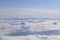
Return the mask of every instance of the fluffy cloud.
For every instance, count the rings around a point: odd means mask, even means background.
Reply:
[[[7,22],[5,21],[5,22],[0,22],[0,40],[59,40],[60,39],[60,31],[55,31],[55,30],[60,30],[60,27],[57,27],[57,26],[60,26],[60,22],[58,20],[55,20],[55,21],[54,20],[48,20],[44,22],[36,22],[34,23],[34,22],[31,22],[29,23],[29,22],[26,22],[26,24],[25,27],[23,27],[23,24],[21,28],[21,25],[20,24],[21,22]],[[57,22],[57,25],[53,25],[54,22]],[[47,35],[39,35],[42,32],[42,34],[47,34]],[[32,34],[29,35],[29,33],[34,32]],[[11,34],[12,33],[12,36],[7,34]],[[13,36],[15,35],[18,34],[18,36]],[[35,32],[40,32],[36,34]],[[57,35],[54,35],[54,34],[57,34]],[[50,29],[51,31],[49,31]],[[22,31],[22,33],[20,31]],[[49,34],[51,34],[50,36]],[[26,30],[29,30],[29,31]],[[52,32],[52,33],[49,32]],[[30,32],[28,33],[28,32]],[[28,27],[28,28],[27,27]],[[45,30],[45,31],[44,31]],[[17,32],[18,31],[18,32]],[[27,32],[26,31],[27,31]],[[24,33],[25,32],[25,33]],[[44,32],[45,32],[45,33]],[[16,33],[16,34],[15,33]],[[48,34],[49,33],[49,34]],[[25,34],[26,34],[26,35]],[[23,35],[23,36],[22,36]]]
[[[52,30],[50,32],[52,32],[53,30],[60,30],[60,27],[59,26],[60,26],[60,22],[57,20],[54,21],[54,20],[48,20],[43,22],[25,22],[25,25],[22,24],[21,26],[21,23],[24,23],[24,22],[16,22],[17,21],[13,22],[13,21],[9,21],[9,22],[7,22],[5,21],[5,22],[0,22],[0,35],[6,35],[6,34],[8,35],[8,34],[12,35],[13,37],[14,35],[20,36],[20,35],[33,35],[33,34],[36,34],[36,31],[39,34],[39,32],[41,32],[41,31],[47,31],[48,34],[48,31],[47,30]],[[56,25],[53,25],[54,22],[58,23]],[[54,33],[57,33],[54,31]],[[59,32],[59,31],[58,31]],[[42,33],[43,33],[43,32]],[[46,32],[45,32],[46,33]],[[59,34],[59,33],[58,34]]]
[[[42,35],[43,36],[39,35],[30,35],[26,36],[19,36],[15,37],[5,36],[0,37],[0,40],[60,40],[60,36],[58,35],[54,35],[50,36]]]
[[[41,35],[43,36],[36,34],[34,33],[36,32],[44,31],[48,30],[60,30],[60,26],[59,28],[60,24],[60,21],[56,20],[57,21],[52,20],[48,20],[44,22],[30,22],[29,24],[27,21],[25,27],[20,25],[20,22],[9,22],[11,21],[7,22],[6,21],[2,22],[0,20],[0,40],[60,40],[59,39],[60,36],[56,35],[58,36],[53,35],[49,36],[46,35],[46,36]],[[54,10],[40,9],[34,9],[20,8],[21,9],[16,8],[14,9],[0,9],[0,17],[3,18],[17,17],[54,17],[52,18],[56,17],[55,18],[59,17],[59,15],[60,11],[58,10]],[[11,34],[14,35],[12,34],[16,35],[14,33],[18,34],[18,36],[10,36],[7,34]],[[28,31],[26,32],[30,31],[29,32],[28,35],[23,35],[24,32]],[[21,31],[23,32],[21,34],[24,36],[20,36],[20,30]],[[57,25],[53,25],[54,22],[57,22]],[[59,34],[59,31],[56,33]],[[32,34],[30,36],[29,33],[30,33]],[[51,32],[53,31],[49,31]],[[30,32],[34,32],[32,33]],[[55,33],[55,32],[54,31],[54,33]],[[51,33],[51,34],[52,34],[53,33]],[[33,36],[33,34],[34,34],[34,35]],[[47,38],[48,38],[49,39],[47,39]]]
[[[20,28],[20,25],[11,25],[11,23],[9,22],[4,22],[0,23],[0,36],[7,34],[13,33],[14,32],[18,30],[20,30],[21,26]],[[13,23],[13,22],[12,21],[12,23]]]

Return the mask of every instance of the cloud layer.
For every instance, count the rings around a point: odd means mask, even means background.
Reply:
[[[40,22],[26,22],[24,23],[26,24],[21,24],[25,22],[16,22],[17,21],[13,22],[14,21],[10,22],[12,21],[6,22],[7,21],[3,22],[0,22],[0,40],[59,40],[60,38],[60,26],[59,28],[60,24],[60,21],[58,20],[46,20],[48,21]],[[56,23],[56,24],[53,23],[57,22]],[[56,30],[57,30],[57,31],[56,32]],[[9,34],[10,34],[10,35],[9,36]],[[41,36],[41,34],[42,34],[42,35]]]
[[[0,40],[60,40],[60,36],[59,35],[57,36],[58,35],[52,36],[54,35],[50,36],[48,36],[42,35],[44,36],[38,35],[30,35],[26,36],[19,36],[15,37],[5,36],[0,37]]]
[[[60,35],[60,27],[59,27],[60,26],[60,21],[59,20],[47,20],[47,21],[43,21],[43,22],[25,22],[26,25],[23,26],[23,25],[21,25],[21,22],[16,22],[16,21],[13,22],[13,21],[8,21],[8,22],[7,21],[4,21],[2,22],[2,21],[0,21],[0,40],[59,40],[60,39],[60,36],[59,36]],[[46,18],[46,17],[49,17],[49,18],[59,18],[59,16],[60,14],[59,14],[60,13],[59,10],[47,10],[47,9],[27,9],[27,8],[20,8],[19,10],[18,8],[14,8],[14,9],[0,9],[0,18],[12,18],[12,17],[15,17],[16,18],[16,17],[22,17],[25,18],[25,17],[39,17],[40,18],[40,17],[45,17]],[[49,35],[48,33],[50,33],[51,34],[50,36],[47,36],[47,34]],[[44,35],[39,35],[39,33],[44,34]],[[59,30],[59,31],[56,31],[56,30]],[[54,35],[54,34],[57,34],[57,35]],[[21,35],[23,35],[22,37]],[[52,32],[52,33],[49,32]],[[49,30],[47,31],[47,30]],[[52,33],[54,33],[52,34]],[[16,35],[18,35],[16,36]],[[51,31],[50,31],[51,30]],[[47,33],[47,34],[46,34]],[[45,34],[46,34],[46,35]]]
[[[10,9],[0,9],[0,16],[1,18],[8,17],[24,17],[22,18],[29,17],[44,17],[55,18],[59,18],[60,16],[60,10],[54,10],[42,9],[35,9],[23,8],[12,8]]]

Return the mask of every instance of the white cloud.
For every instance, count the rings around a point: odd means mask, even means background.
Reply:
[[[5,21],[4,23],[0,23],[0,36],[4,36],[3,35],[12,33],[18,30],[20,30],[21,26],[19,25],[11,25],[11,22],[7,22],[7,24]],[[13,22],[12,21],[12,23],[13,23]],[[15,23],[15,22],[14,21],[14,23]]]
[[[0,40],[45,40],[46,38],[47,40],[59,40],[60,39],[60,35],[51,35],[51,36],[47,36],[47,35],[38,35],[37,33],[36,35],[27,35],[27,36],[5,36],[5,34],[9,34],[13,32],[16,32],[16,30],[19,30],[22,29],[20,25],[20,22],[18,22],[18,25],[10,25],[10,23],[13,23],[13,22],[2,22],[2,23],[0,23]],[[39,23],[39,22],[36,22],[36,23],[28,23],[27,21],[25,26],[29,27],[29,30],[34,32],[34,31],[37,31],[38,32],[38,31],[44,31],[42,30],[43,27],[42,26],[44,25],[44,30],[60,30],[60,27],[59,26],[60,26],[60,21],[57,20],[55,20],[55,22],[57,22],[57,25],[52,25],[53,22],[54,22],[54,20],[48,20],[44,22],[41,22]],[[15,21],[14,24],[15,24]],[[42,28],[41,27],[42,27]]]
[[[0,40],[60,40],[60,36],[58,35],[46,36],[47,35],[40,36],[42,35],[30,35],[26,36],[18,36],[14,37],[8,36],[4,36],[0,37]]]
[[[1,22],[0,25],[0,36],[3,35],[12,33],[16,33],[18,29],[19,31],[18,32],[20,32],[20,29],[22,31],[27,31],[27,30],[31,32],[37,32],[49,30],[60,30],[60,26],[59,28],[60,24],[60,21],[56,20],[55,21],[53,20],[48,20],[44,22],[34,22],[36,23],[30,22],[32,23],[27,22],[24,24],[26,24],[23,28],[21,24],[20,26],[20,22],[8,22],[4,21],[6,22]],[[58,25],[53,25],[54,22],[58,23],[56,24]],[[18,24],[16,25],[10,25],[12,24]]]
[[[60,10],[54,10],[42,9],[35,9],[23,8],[12,8],[10,9],[0,9],[0,17],[45,17],[58,18],[60,15]]]

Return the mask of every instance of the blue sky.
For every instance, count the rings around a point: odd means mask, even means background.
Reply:
[[[60,0],[0,0],[0,17],[43,17],[56,18],[60,18]],[[1,11],[1,9],[2,9],[2,10]],[[9,11],[8,12],[8,10],[9,10]]]
[[[34,8],[47,9],[60,9],[60,0],[0,0],[0,8]]]

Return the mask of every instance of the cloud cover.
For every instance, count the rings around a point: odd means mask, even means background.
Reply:
[[[60,10],[47,10],[47,9],[27,9],[27,8],[11,8],[11,9],[0,9],[0,18],[10,18],[10,17],[23,17],[24,19],[25,17],[50,17],[50,18],[59,18],[59,15],[60,15]],[[39,38],[40,37],[40,35],[27,35],[27,36],[17,36],[18,37],[4,36],[5,34],[9,34],[13,32],[15,32],[21,29],[21,28],[20,28],[21,26],[19,25],[17,26],[17,25],[14,26],[13,24],[13,27],[10,25],[8,23],[6,24],[6,23],[0,23],[0,37],[2,37],[0,38],[1,40],[43,40],[43,39]],[[53,29],[53,30],[60,30],[60,27],[59,27],[60,25],[59,25],[60,23],[59,22],[60,22],[60,21],[56,23],[59,23],[58,25],[55,26],[55,25],[52,25],[49,23],[50,21],[48,21],[44,23],[41,23],[41,24],[39,22],[38,25],[36,25],[37,23],[36,24],[34,23],[29,24],[29,23],[25,23],[28,24],[26,25],[27,27],[31,27],[28,30],[32,31],[33,33],[34,31],[42,31],[43,29],[41,29],[41,27],[43,28],[43,27],[42,27],[43,25],[42,24],[46,24],[45,26],[46,26],[46,28],[44,28],[44,30],[47,30],[48,29],[52,30]],[[54,36],[53,34],[52,36],[49,36],[49,39],[48,36],[46,36],[49,40],[59,40],[59,38],[60,36]],[[54,22],[51,20],[51,22]],[[43,38],[46,38],[43,36]],[[39,36],[38,38],[37,36]],[[42,25],[42,26],[39,25]],[[59,26],[57,27],[57,26]],[[3,30],[3,29],[5,29]],[[10,22],[9,22],[10,23]],[[33,25],[32,24],[33,24]],[[28,25],[28,26],[27,25]],[[33,26],[33,27],[32,27]],[[54,29],[53,28],[54,28]],[[12,31],[13,30],[13,31]],[[25,31],[25,30],[24,30]],[[54,36],[54,37],[53,36]],[[52,38],[53,37],[53,38]],[[2,39],[1,38],[2,38]],[[45,39],[44,40],[45,40]]]
[[[21,18],[30,17],[36,17],[40,18],[40,17],[44,18],[48,17],[46,18],[59,18],[60,16],[60,10],[54,10],[42,9],[35,9],[23,8],[15,8],[7,9],[9,8],[5,9],[0,9],[0,18],[4,18],[15,17],[23,17]]]
[[[24,28],[20,25],[20,22],[2,22],[0,23],[0,40],[59,40],[60,39],[60,31],[56,31],[56,30],[60,30],[60,27],[59,26],[60,26],[60,21],[56,20],[54,21],[54,20],[48,20],[44,22],[36,22],[34,23],[34,22],[31,22],[29,23],[29,22],[25,22],[26,24]],[[27,30],[29,30],[30,33],[32,32],[34,33],[34,35],[33,34],[29,35],[29,34]],[[12,34],[12,36],[11,35],[6,35],[6,34],[16,33],[16,34]],[[23,33],[22,34],[23,36],[21,36],[20,32],[21,33],[20,31],[23,31]],[[15,24],[18,23],[18,25],[11,25],[11,23]],[[52,30],[44,33],[44,31],[46,31],[46,30]],[[56,25],[53,25],[54,22],[58,23]],[[26,35],[24,35],[24,32],[26,32],[27,31]],[[40,33],[42,32],[42,34],[44,34],[44,35],[41,35],[39,34]],[[33,32],[39,32],[38,34]],[[28,29],[26,29],[26,27],[29,27]],[[49,36],[45,35],[47,33]],[[16,36],[16,34],[18,34],[18,36]],[[48,34],[49,32],[51,35]],[[54,35],[54,34],[57,34],[57,35]],[[52,32],[51,34],[50,32]],[[17,32],[17,31],[19,31]],[[40,31],[42,31],[40,32]],[[54,30],[55,30],[55,31]],[[15,36],[14,36],[15,35]]]

